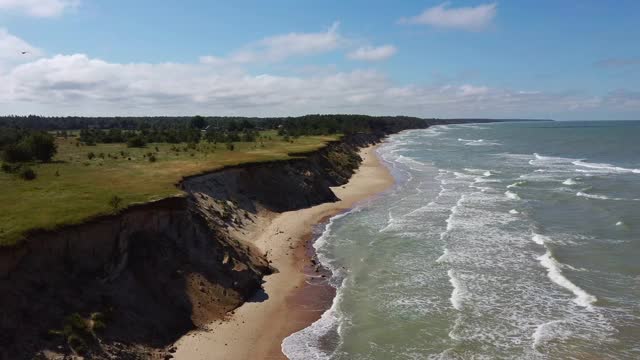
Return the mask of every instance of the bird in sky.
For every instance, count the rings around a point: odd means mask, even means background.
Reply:
[[[21,54],[24,55],[29,54],[29,52],[27,51],[22,51]]]

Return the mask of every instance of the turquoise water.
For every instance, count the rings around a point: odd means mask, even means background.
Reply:
[[[394,189],[344,214],[332,218],[315,245],[321,262],[333,271],[332,285],[339,291],[331,309],[318,322],[284,340],[283,351],[293,359],[640,359],[640,122],[543,122],[440,126],[393,135],[378,151],[397,179]]]

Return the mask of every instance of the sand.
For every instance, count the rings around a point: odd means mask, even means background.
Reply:
[[[289,335],[304,328],[317,320],[330,304],[334,294],[328,287],[310,287],[306,282],[305,269],[309,270],[311,260],[307,248],[312,237],[313,227],[334,215],[351,208],[358,202],[378,194],[391,187],[394,179],[375,153],[375,145],[360,151],[363,162],[347,185],[331,188],[341,201],[328,203],[301,210],[261,216],[255,230],[244,234],[245,239],[267,253],[273,265],[279,272],[265,278],[264,292],[237,309],[228,320],[213,322],[202,329],[187,334],[176,343],[175,358],[181,360],[219,359],[223,360],[260,359],[286,359],[281,350],[282,340]]]

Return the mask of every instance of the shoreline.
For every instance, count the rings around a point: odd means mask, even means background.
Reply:
[[[325,203],[309,208],[281,213],[267,213],[259,216],[253,228],[240,236],[267,254],[272,266],[279,270],[275,274],[265,277],[262,291],[231,313],[229,319],[222,321],[214,321],[203,328],[189,333],[176,342],[175,358],[188,360],[211,359],[213,355],[217,359],[286,359],[280,347],[284,338],[312,324],[331,306],[336,291],[327,284],[309,284],[307,280],[310,273],[314,272],[310,247],[315,239],[313,235],[314,226],[325,223],[333,216],[350,209],[357,203],[385,191],[394,184],[394,178],[376,154],[377,145],[361,149],[359,153],[363,160],[358,170],[345,185],[331,188],[340,200],[333,203]]]

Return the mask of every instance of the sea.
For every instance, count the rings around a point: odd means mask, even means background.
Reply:
[[[598,121],[590,122],[519,122],[447,125],[408,131],[390,136],[377,152],[396,180],[394,188],[333,218],[321,228],[314,246],[321,263],[333,272],[329,283],[338,290],[330,309],[315,323],[283,340],[282,351],[292,359],[640,359],[640,121]]]

